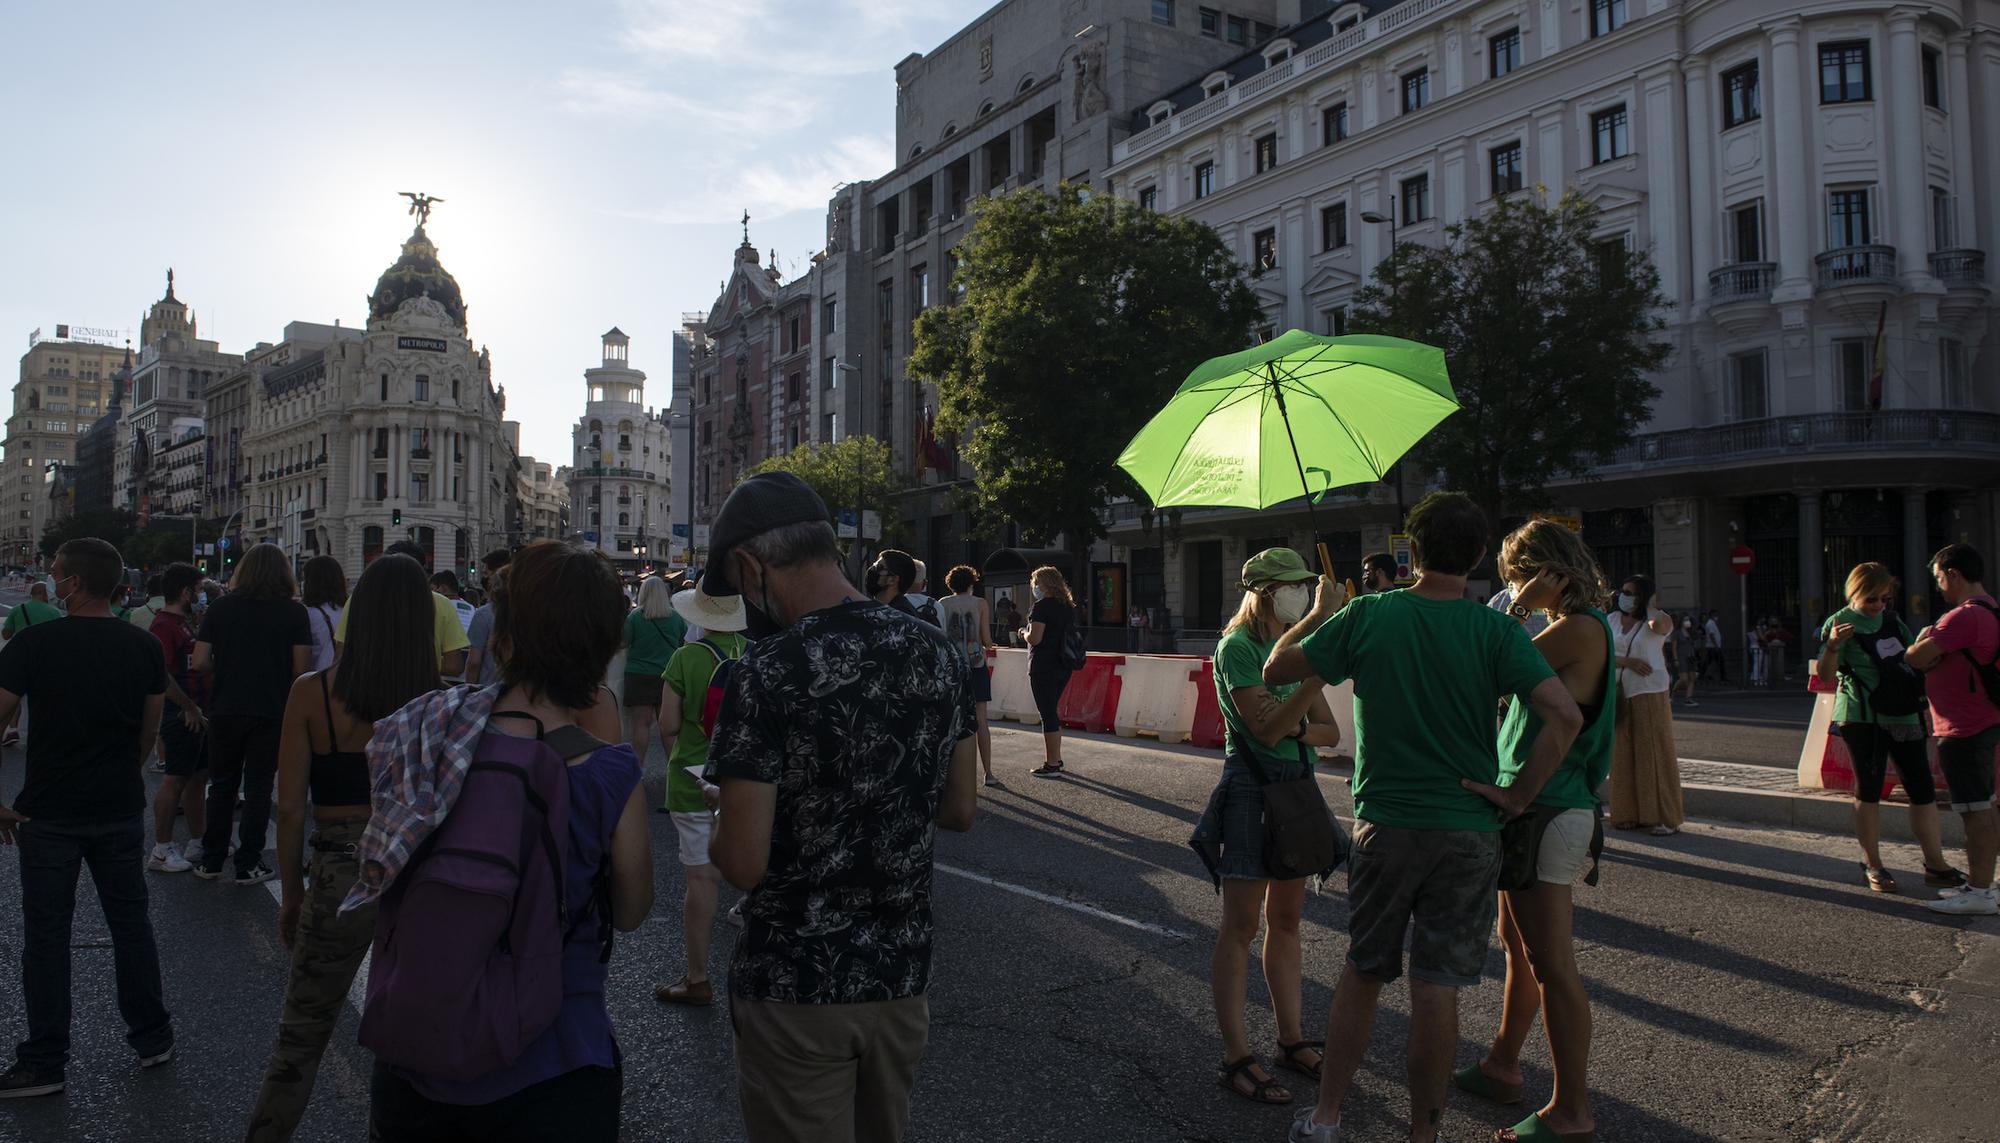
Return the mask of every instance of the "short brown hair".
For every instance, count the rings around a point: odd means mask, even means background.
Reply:
[[[108,600],[119,585],[124,569],[123,557],[112,544],[99,538],[85,537],[64,542],[57,550],[56,558],[62,560],[65,572],[70,576],[75,576],[83,590],[90,596]]]
[[[230,591],[232,596],[253,600],[292,599],[298,591],[288,558],[274,543],[262,542],[251,547],[231,578]]]
[[[540,540],[516,552],[493,591],[494,632],[504,685],[520,688],[576,711],[592,707],[607,667],[622,643],[627,604],[616,569],[601,552],[561,541]]]
[[[1480,560],[1486,549],[1488,523],[1484,513],[1465,493],[1437,491],[1428,494],[1409,511],[1404,530],[1410,539],[1413,560],[1419,570],[1429,570],[1445,575],[1467,575]]]
[[[961,594],[974,590],[980,578],[976,570],[968,565],[961,564],[950,569],[945,576],[945,582],[954,594]]]

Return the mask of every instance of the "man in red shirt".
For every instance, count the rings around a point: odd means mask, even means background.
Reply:
[[[1933,911],[1957,915],[1993,915],[2000,911],[2000,897],[1994,886],[1996,852],[2000,852],[2000,814],[1995,811],[1996,754],[2000,754],[2000,695],[1987,691],[1977,666],[1992,664],[2000,653],[2000,607],[1983,584],[1984,560],[1976,550],[1964,544],[1950,544],[1935,554],[1930,567],[1940,593],[1952,606],[1906,653],[1907,662],[1926,673],[1925,687],[1938,740],[1938,757],[1951,795],[1949,808],[1962,814],[1967,847],[1968,886],[1940,891],[1940,899],[1925,903]]]
[[[202,581],[201,572],[187,563],[171,564],[161,576],[163,603],[148,628],[160,643],[166,666],[166,703],[162,714],[159,738],[165,773],[152,804],[156,840],[147,862],[147,869],[158,872],[183,872],[201,860],[201,841],[206,822],[207,734],[203,705],[207,699],[207,677],[190,670],[195,638],[191,612]],[[184,853],[173,844],[176,803],[184,810],[190,834],[189,851]]]

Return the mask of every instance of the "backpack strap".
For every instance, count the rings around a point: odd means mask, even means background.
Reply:
[[[1976,694],[1982,687],[1981,672],[2000,668],[2000,658],[1983,663],[1972,654],[1972,650],[1969,646],[1959,651],[1971,667],[1968,680],[1968,690]],[[1980,600],[1973,599],[1965,601],[1967,605],[1974,606],[1984,610],[1996,620],[1996,625],[2000,625],[2000,607]],[[1996,704],[2000,704],[2000,692],[1991,692],[1988,697]]]
[[[518,711],[493,711],[488,718],[510,718],[521,719],[533,722],[536,728],[535,735],[537,741],[545,741],[546,735],[544,725],[539,718],[529,713]]]

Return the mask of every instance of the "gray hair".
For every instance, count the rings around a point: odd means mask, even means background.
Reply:
[[[841,557],[834,529],[829,521],[819,520],[781,526],[741,541],[739,547],[753,556],[763,565],[770,568],[788,568],[814,562],[838,563]]]

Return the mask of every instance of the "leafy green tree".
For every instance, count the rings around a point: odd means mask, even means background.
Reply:
[[[75,513],[64,518],[51,520],[45,527],[38,547],[45,562],[50,560],[61,545],[73,539],[88,538],[102,539],[123,550],[135,529],[135,518],[132,513],[121,509],[111,509]]]
[[[1447,228],[1443,247],[1400,244],[1356,298],[1355,328],[1409,338],[1442,347],[1461,407],[1412,451],[1411,457],[1478,501],[1492,522],[1546,505],[1545,484],[1557,477],[1582,473],[1630,440],[1648,418],[1659,390],[1645,378],[1669,359],[1671,346],[1656,338],[1665,325],[1658,273],[1647,253],[1600,240],[1598,209],[1571,191],[1550,205],[1538,197],[1519,195],[1498,200],[1480,214]]]
[[[1080,564],[1090,542],[1104,535],[1101,510],[1113,496],[1142,494],[1114,463],[1127,443],[1201,360],[1244,348],[1262,314],[1230,250],[1210,227],[1066,184],[1053,193],[1025,189],[981,201],[951,285],[959,297],[919,315],[908,369],[939,389],[938,430],[965,435],[964,454],[978,472],[971,505],[982,526],[1018,523],[1029,542],[1044,543],[1065,535]]]
[[[817,493],[836,517],[844,509],[862,509],[879,513],[885,534],[880,541],[889,547],[904,541],[907,532],[900,513],[891,509],[896,500],[914,486],[912,481],[897,470],[888,444],[870,436],[851,436],[835,443],[811,442],[786,455],[771,457],[743,473],[743,478],[762,472],[783,471],[795,474]]]

